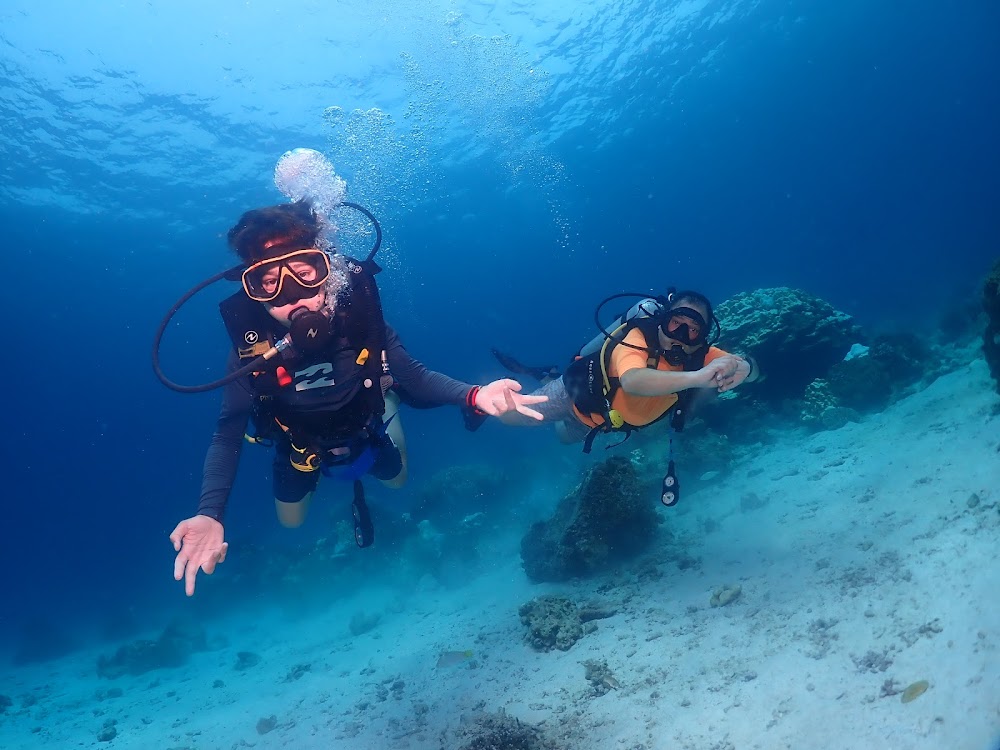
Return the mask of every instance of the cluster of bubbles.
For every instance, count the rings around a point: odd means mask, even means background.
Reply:
[[[349,274],[346,257],[340,254],[333,254],[330,258],[330,273],[325,286],[325,298],[324,307],[328,316],[333,317],[337,305],[343,302],[343,295],[350,289],[349,282]]]
[[[291,201],[308,200],[322,228],[318,243],[330,257],[330,272],[326,285],[326,305],[328,313],[332,314],[342,291],[348,287],[348,272],[344,256],[336,253],[338,227],[333,214],[346,198],[346,182],[336,174],[335,168],[328,158],[316,150],[305,148],[296,148],[283,154],[276,164],[274,172],[274,184]]]
[[[511,36],[484,36],[465,33],[461,14],[450,13],[445,20],[415,37],[414,48],[401,53],[406,101],[400,122],[379,108],[349,111],[339,107],[328,107],[323,114],[328,131],[327,151],[337,164],[350,167],[352,195],[389,220],[432,199],[439,204],[454,181],[445,176],[470,165],[481,172],[483,162],[507,180],[506,189],[536,190],[538,203],[548,205],[564,245],[569,243],[569,223],[561,204],[564,184],[564,167],[546,151],[540,113],[550,89],[549,77],[531,62]]]
[[[344,201],[346,194],[346,182],[336,174],[333,164],[320,152],[306,148],[296,148],[283,154],[277,162],[274,172],[274,181],[277,188],[292,201],[308,199],[323,227],[322,241],[329,244],[333,243],[337,228],[333,218],[335,209]]]
[[[332,159],[350,172],[352,199],[365,206],[386,223],[426,199],[432,182],[431,160],[417,135],[403,133],[391,115],[378,108],[358,109],[348,112],[337,105],[324,109],[323,118],[328,134],[326,151]],[[373,229],[369,221],[359,213],[342,212],[340,219],[342,236],[358,243],[371,245]],[[396,256],[388,238],[380,254],[380,263],[391,268],[396,264]]]

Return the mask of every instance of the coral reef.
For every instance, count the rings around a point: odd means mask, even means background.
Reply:
[[[803,291],[781,287],[741,293],[720,304],[715,311],[723,331],[720,348],[755,356],[766,378],[753,386],[758,397],[775,401],[800,395],[809,383],[824,376],[835,363],[842,361],[853,345],[862,339],[861,331],[850,316],[833,308],[830,304]]]
[[[890,401],[893,391],[892,381],[886,368],[871,354],[847,359],[832,366],[826,380],[831,394],[836,401],[836,405],[855,409],[860,412],[884,409]]]
[[[532,600],[519,608],[520,621],[527,627],[526,640],[534,649],[545,652],[555,649],[567,651],[583,636],[584,630],[579,611],[574,603],[568,599],[556,596],[546,595]]]
[[[200,626],[183,623],[174,623],[167,627],[157,640],[137,640],[119,648],[113,657],[100,656],[98,660],[97,673],[100,678],[113,679],[126,675],[137,676],[156,669],[181,666],[186,662],[190,655],[196,652],[208,650],[207,638],[204,631]]]
[[[487,714],[479,717],[469,725],[461,728],[455,738],[443,746],[454,747],[458,742],[460,750],[561,750],[561,746],[547,737],[542,729],[522,722],[504,712],[494,714]]]
[[[287,672],[283,682],[288,683],[299,680],[302,676],[311,671],[311,664],[307,663],[301,663],[293,666]]]
[[[983,307],[987,317],[987,324],[983,334],[983,350],[991,375],[997,383],[997,389],[1000,393],[1000,259],[994,265],[984,284],[983,291]]]
[[[560,501],[552,519],[534,524],[521,542],[521,556],[526,575],[535,582],[566,580],[573,577],[590,575],[608,566],[611,562],[635,555],[644,550],[655,536],[659,518],[648,496],[641,491],[633,463],[625,457],[613,457],[590,470],[580,486]]]
[[[585,660],[582,664],[585,669],[585,678],[590,684],[593,696],[602,696],[612,690],[616,690],[621,687],[619,682],[613,675],[606,661],[607,660]]]
[[[839,406],[835,406],[825,410],[820,417],[819,424],[822,429],[827,430],[836,430],[852,422],[857,422],[861,421],[861,415],[856,411],[847,407]]]
[[[237,653],[236,663],[233,668],[238,671],[244,671],[258,665],[262,658],[256,653],[245,651],[241,651]]]
[[[830,383],[824,380],[818,379],[808,386],[802,402],[802,411],[800,415],[802,422],[809,426],[819,430],[836,430],[851,422],[860,422],[861,416],[855,409],[840,405],[838,400],[833,394]]]
[[[861,414],[882,410],[906,394],[907,388],[929,376],[933,376],[948,367],[931,355],[930,350],[911,334],[885,334],[878,337],[871,347],[855,346],[844,360],[833,364],[824,378],[815,380],[806,387],[802,400],[802,421],[815,427],[825,429],[837,429],[852,421],[858,421]]]
[[[116,726],[118,720],[112,719],[107,719],[104,723],[101,730],[97,734],[97,740],[100,742],[110,742],[116,738],[118,733]]]
[[[893,664],[893,660],[889,655],[888,648],[880,652],[870,650],[860,657],[854,656],[851,657],[856,667],[858,672],[863,673],[868,672],[874,674],[885,672]]]
[[[272,731],[277,727],[278,721],[276,715],[273,714],[267,717],[261,717],[256,724],[256,730],[259,735],[263,735]]]
[[[886,333],[877,335],[869,350],[869,356],[880,365],[891,380],[895,392],[920,380],[934,369],[931,365],[932,359],[930,347],[911,333]]]
[[[836,407],[836,402],[828,382],[822,379],[816,379],[807,386],[803,396],[801,417],[802,421],[808,424],[818,423],[824,412],[828,409]]]
[[[740,597],[742,590],[740,585],[723,585],[714,592],[710,600],[710,606],[715,607],[720,607],[728,605]]]

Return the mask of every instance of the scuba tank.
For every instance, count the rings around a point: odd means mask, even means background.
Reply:
[[[563,376],[564,384],[576,408],[583,413],[601,414],[604,418],[603,422],[592,428],[584,440],[583,453],[589,453],[596,435],[603,432],[623,431],[626,439],[633,431],[641,428],[626,423],[622,417],[612,406],[613,397],[619,386],[609,375],[610,348],[619,345],[639,348],[623,341],[630,330],[639,327],[648,343],[668,311],[676,291],[671,289],[666,296],[642,298],[606,328],[600,322],[600,312],[604,305],[614,299],[626,296],[641,296],[625,293],[611,296],[602,301],[595,311],[595,322],[600,332],[582,348]],[[661,484],[660,502],[670,508],[679,501],[680,491],[673,451],[673,433],[683,430],[686,413],[691,398],[689,393],[679,392],[673,409],[660,416],[670,419],[668,466]],[[704,358],[711,341],[706,341],[698,353],[685,359],[684,370],[697,369],[704,365]],[[657,343],[644,350],[648,355],[647,367],[655,367],[659,357],[664,355]],[[718,325],[706,300],[706,305],[718,333]]]
[[[618,332],[622,325],[637,319],[643,319],[652,317],[664,311],[665,307],[662,301],[652,298],[647,298],[641,300],[631,307],[628,311],[621,315],[605,329],[604,329],[580,349],[578,356],[585,357],[598,352],[609,338],[614,343],[618,343],[623,340],[628,329],[622,329],[620,333],[614,333],[610,334],[605,332]]]

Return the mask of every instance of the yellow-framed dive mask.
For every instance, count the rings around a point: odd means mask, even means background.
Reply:
[[[243,271],[242,282],[246,294],[256,302],[271,303],[281,296],[287,279],[299,287],[306,290],[317,289],[326,282],[330,274],[330,261],[326,253],[318,248],[303,248],[276,257],[265,259],[252,264]]]

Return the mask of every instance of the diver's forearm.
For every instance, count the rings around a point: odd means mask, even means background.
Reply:
[[[668,371],[636,368],[625,372],[620,378],[620,383],[623,390],[631,395],[642,396],[662,396],[676,393],[695,386],[694,373],[681,371]]]

